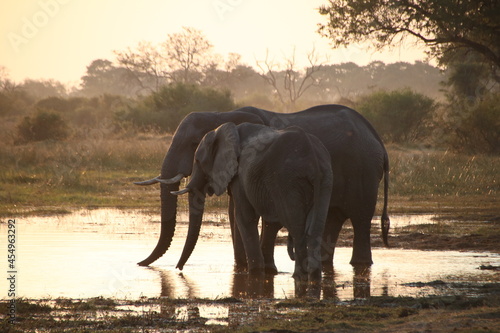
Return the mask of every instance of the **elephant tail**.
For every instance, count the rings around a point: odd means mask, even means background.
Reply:
[[[289,256],[292,261],[295,261],[294,245],[294,241],[292,237],[289,232],[287,244],[287,251]]]
[[[381,217],[381,228],[383,241],[385,246],[389,248],[388,237],[390,226],[390,221],[387,210],[388,204],[388,198],[389,176],[389,161],[387,152],[385,152],[384,161],[384,200],[383,211]]]

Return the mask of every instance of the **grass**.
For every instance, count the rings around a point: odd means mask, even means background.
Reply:
[[[391,184],[392,192],[400,196],[430,195],[435,197],[452,196],[457,197],[475,195],[497,197],[500,191],[500,157],[496,156],[455,154],[446,151],[405,149],[401,147],[389,147],[389,155],[391,166]]]
[[[0,170],[0,205],[3,215],[15,213],[20,214],[33,213],[33,207],[50,207],[57,211],[74,207],[130,207],[147,206],[148,202],[142,199],[152,188],[133,186],[131,182],[157,175],[164,155],[168,147],[170,136],[143,136],[130,138],[92,139],[81,141],[51,142],[42,142],[16,146],[8,145],[0,147],[0,160],[5,167]]]
[[[24,214],[58,213],[81,207],[127,207],[145,208],[158,206],[158,186],[144,187],[133,186],[134,181],[150,178],[159,174],[162,161],[171,140],[171,136],[154,134],[148,135],[110,134],[106,136],[91,136],[83,141],[74,139],[62,142],[48,141],[20,145],[6,144],[0,147],[0,162],[4,166],[0,171],[0,211],[3,216]],[[475,156],[456,154],[445,151],[432,151],[411,149],[392,145],[389,150],[391,166],[390,207],[392,214],[403,211],[420,212],[453,209],[459,200],[462,207],[479,207],[489,211],[498,209],[498,195],[500,191],[500,157],[483,155]],[[209,200],[213,208],[226,206],[227,198]]]
[[[82,299],[31,300],[21,299],[16,301],[16,323],[10,324],[5,318],[0,321],[0,331],[5,332],[154,332],[160,331],[197,332],[308,332],[314,331],[371,332],[414,332],[417,326],[426,331],[472,331],[476,329],[483,332],[494,332],[500,328],[500,300],[499,295],[500,287],[496,282],[477,287],[481,292],[475,296],[431,296],[418,298],[381,296],[363,300],[355,300],[343,305],[330,301],[319,301],[303,299],[283,300],[262,299],[258,300],[230,299],[224,300],[145,298],[133,301],[100,298]],[[227,315],[222,315],[214,322],[203,316],[199,308],[213,306],[227,308]],[[8,304],[2,301],[0,308]]]

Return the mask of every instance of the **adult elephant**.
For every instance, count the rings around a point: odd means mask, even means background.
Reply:
[[[350,217],[354,231],[353,251],[350,264],[372,265],[370,237],[370,229],[376,203],[379,183],[384,177],[384,203],[381,221],[383,239],[386,246],[389,227],[389,220],[387,212],[389,163],[388,156],[382,141],[370,123],[356,111],[341,105],[320,105],[299,112],[286,114],[273,112],[251,107],[246,107],[223,113],[213,112],[193,113],[184,118],[174,134],[171,145],[164,159],[160,175],[153,179],[137,183],[139,185],[149,185],[161,182],[161,228],[160,237],[156,246],[149,257],[137,264],[147,266],[163,255],[170,246],[175,229],[176,219],[177,197],[170,192],[179,190],[180,179],[191,175],[195,151],[203,136],[210,131],[227,122],[238,124],[245,122],[261,124],[278,129],[294,126],[300,127],[308,133],[314,134],[325,146],[331,156],[334,184],[325,229],[323,243],[323,269],[332,269],[334,248],[343,223]],[[266,224],[262,237],[262,250],[266,260],[273,260],[274,241],[278,228]],[[246,266],[246,259],[239,233],[234,230],[234,220],[229,213],[235,254],[235,263],[237,268]],[[229,212],[233,211],[233,201],[230,200]]]
[[[286,227],[290,236],[294,241],[295,266],[294,275],[297,291],[306,289],[307,283],[316,288],[321,280],[321,245],[325,221],[328,213],[332,188],[332,175],[330,155],[319,139],[296,126],[290,127],[283,130],[276,130],[264,125],[247,123],[241,124],[227,123],[206,134],[196,150],[192,176],[185,189],[172,193],[177,195],[189,192],[189,230],[183,252],[177,266],[181,270],[191,254],[196,244],[202,222],[206,194],[221,196],[228,189],[234,201],[235,207],[234,213],[237,227],[241,235],[247,258],[249,274],[264,274],[265,264],[259,241],[258,222],[260,217],[266,221]]]

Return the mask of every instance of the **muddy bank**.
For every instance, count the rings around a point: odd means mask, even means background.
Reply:
[[[399,235],[390,237],[390,244],[394,247],[407,249],[430,250],[472,251],[500,253],[500,244],[498,235],[479,235],[477,234],[452,237],[454,236],[449,236],[431,235],[417,232],[405,235]],[[377,246],[379,242],[374,242]],[[379,246],[382,246],[381,241]]]
[[[500,253],[500,215],[492,214],[480,214],[472,215],[459,213],[452,215],[450,214],[434,216],[432,224],[424,224],[409,226],[402,228],[392,228],[390,232],[389,241],[391,247],[397,248],[421,250],[470,251]],[[345,225],[337,244],[340,247],[352,247],[353,232],[349,225]],[[371,238],[373,247],[384,247],[378,228],[373,228]]]
[[[449,215],[435,217],[436,223],[434,226],[416,226],[400,230],[396,229],[390,238],[391,246],[407,249],[430,250],[472,251],[485,252],[500,253],[500,215],[487,215],[475,216],[476,220],[472,220],[472,217],[468,215],[449,216]],[[380,241],[374,240],[375,246],[383,246]]]
[[[8,318],[3,317],[0,323],[0,331],[5,332],[24,332],[33,331],[56,332],[260,332],[438,332],[497,332],[500,328],[500,284],[491,284],[478,286],[479,294],[473,297],[460,296],[409,298],[411,297],[373,297],[369,299],[340,303],[333,301],[321,301],[293,299],[278,300],[268,299],[248,300],[232,298],[215,300],[191,299],[143,298],[137,301],[96,298],[88,299],[18,300],[15,320],[10,324]]]

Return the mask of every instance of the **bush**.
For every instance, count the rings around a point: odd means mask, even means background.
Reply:
[[[385,141],[399,143],[407,143],[412,142],[424,136],[426,127],[436,106],[434,100],[424,95],[412,91],[407,89],[389,92],[381,91],[362,97],[357,104],[357,109],[370,121],[377,131]]]
[[[157,128],[169,132],[173,132],[177,127],[181,120],[189,113],[199,111],[228,111],[236,107],[229,91],[221,91],[209,88],[186,84],[172,84],[163,87],[158,91],[144,98],[134,106],[123,109],[116,114],[119,121],[129,122],[143,129],[152,128]]]
[[[24,117],[23,119],[17,127],[19,140],[26,142],[49,140],[49,139],[58,140],[62,140],[67,138],[69,134],[69,129],[63,118],[57,113],[46,111],[40,111],[32,117],[28,116]]]
[[[450,118],[455,122],[449,124],[449,126],[455,129],[455,137],[453,141],[453,145],[457,150],[478,153],[487,153],[500,154],[500,93],[484,95],[475,100],[465,100],[460,103],[456,102],[453,104],[451,113],[455,116]]]

